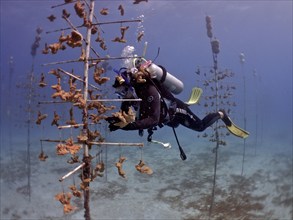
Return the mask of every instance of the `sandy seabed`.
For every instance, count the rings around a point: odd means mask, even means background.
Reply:
[[[176,142],[172,139],[162,135],[162,139],[171,140],[172,149],[164,149],[161,145],[151,144],[146,144],[143,150],[133,147],[122,148],[112,147],[102,147],[103,153],[103,159],[106,164],[106,170],[103,177],[97,177],[90,185],[90,211],[91,219],[209,219],[264,219],[276,219],[291,220],[293,215],[292,176],[292,152],[278,151],[280,143],[270,141],[257,148],[252,144],[247,143],[244,164],[242,164],[243,156],[243,141],[234,138],[228,146],[218,148],[218,156],[217,175],[212,212],[210,212],[213,184],[215,153],[212,152],[214,143],[210,143],[206,140],[198,139],[193,144],[190,137],[180,138],[188,158],[185,162],[180,159]],[[40,148],[36,142],[31,148],[31,176],[28,180],[27,154],[25,149],[18,150],[16,145],[12,158],[2,150],[1,159],[1,220],[8,219],[84,219],[83,198],[72,197],[71,204],[78,208],[70,214],[64,214],[61,203],[53,198],[57,193],[70,191],[68,187],[73,184],[79,186],[80,180],[77,173],[60,183],[59,178],[75,168],[78,164],[71,165],[66,162],[70,156],[56,156],[54,143],[43,145],[45,153],[50,157],[44,162],[38,160]],[[149,175],[139,173],[135,168],[141,158],[153,169],[154,173]],[[115,163],[122,154],[128,160],[122,165],[126,173],[126,178],[119,177]],[[133,138],[137,142],[145,141],[145,138]],[[127,137],[120,137],[121,140],[126,142]],[[94,164],[96,159],[92,159]]]

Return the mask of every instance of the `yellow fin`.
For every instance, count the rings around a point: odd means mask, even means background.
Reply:
[[[242,129],[237,126],[232,122],[231,126],[226,126],[229,131],[236,136],[242,138],[247,138],[249,136],[249,132],[246,131]]]
[[[189,100],[186,102],[185,103],[189,105],[190,105],[198,103],[199,100],[203,91],[201,88],[196,87],[195,86],[192,90]]]

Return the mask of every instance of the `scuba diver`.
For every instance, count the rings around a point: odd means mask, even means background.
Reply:
[[[186,103],[176,98],[172,93],[177,94],[183,90],[183,83],[172,75],[166,71],[166,69],[142,58],[135,58],[133,62],[133,68],[121,68],[117,75],[113,86],[118,94],[124,99],[141,99],[141,101],[122,101],[120,112],[117,116],[117,113],[106,119],[109,123],[109,127],[110,131],[114,131],[118,129],[127,130],[139,130],[139,134],[142,135],[144,129],[147,129],[149,134],[148,141],[151,141],[151,136],[158,126],[162,127],[165,125],[172,127],[176,138],[177,139],[174,129],[180,125],[180,124],[195,131],[203,131],[220,119],[223,121],[229,131],[233,134],[241,138],[245,138],[248,137],[249,133],[238,127],[233,123],[224,110],[220,110],[217,112],[208,114],[202,120],[192,112]],[[135,117],[133,114],[131,107],[135,109],[139,114]]]

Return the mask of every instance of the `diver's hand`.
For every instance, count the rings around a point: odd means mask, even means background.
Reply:
[[[129,124],[128,122],[121,121],[116,123],[113,125],[120,127],[118,128],[122,128]]]
[[[114,131],[122,128],[129,124],[129,123],[124,120],[120,120],[120,118],[115,116],[111,116],[113,117],[109,117],[105,119],[108,123],[109,121],[109,126],[107,127],[111,130],[109,131]]]
[[[118,112],[112,113],[112,117],[108,117],[107,116],[106,121],[109,122],[109,126],[110,131],[114,131],[118,129],[122,129],[131,123],[135,121],[135,112],[131,109],[133,108],[129,108],[127,113],[121,110]]]
[[[127,113],[123,111],[122,113],[120,112],[115,114],[117,115],[114,115],[120,119],[121,120],[113,125],[118,126],[120,126],[118,127],[122,128],[126,127],[129,123],[131,123],[135,121],[135,114],[132,109],[133,108],[129,108]]]
[[[108,117],[105,119],[108,123],[113,124],[118,122],[121,120],[117,117],[113,116],[112,117]]]
[[[120,127],[115,125],[116,123],[120,121],[121,120],[117,117],[113,116],[112,117],[108,117],[105,119],[109,124],[109,126],[108,127],[110,131],[114,131],[120,128]]]
[[[108,127],[110,131],[115,131],[119,129],[120,129],[120,127],[115,125],[116,124],[112,124],[110,123]]]
[[[128,124],[129,123],[136,121],[135,120],[136,115],[135,112],[131,109],[133,108],[129,108],[128,111],[128,113],[123,112],[123,116]]]

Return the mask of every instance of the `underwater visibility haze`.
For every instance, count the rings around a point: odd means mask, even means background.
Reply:
[[[268,1],[132,0],[116,1],[96,0],[47,0],[43,1],[25,0],[1,0],[0,38],[1,62],[0,82],[1,96],[0,138],[1,142],[1,205],[0,219],[228,219],[279,219],[288,220],[293,218],[293,196],[292,83],[293,26],[292,21],[293,4],[291,0]],[[139,111],[135,108],[126,116],[120,113],[121,98],[113,86],[121,68],[133,69],[136,58],[143,58],[144,65],[162,65],[168,73],[183,83],[175,96],[182,101],[191,101],[189,107],[200,119],[223,108],[236,125],[249,132],[249,137],[242,138],[232,135],[221,120],[200,133],[180,125],[173,129],[169,126],[157,127],[149,137],[147,132],[118,130],[110,131],[107,117],[116,116],[127,122]],[[145,83],[144,79],[138,78],[138,82]]]

